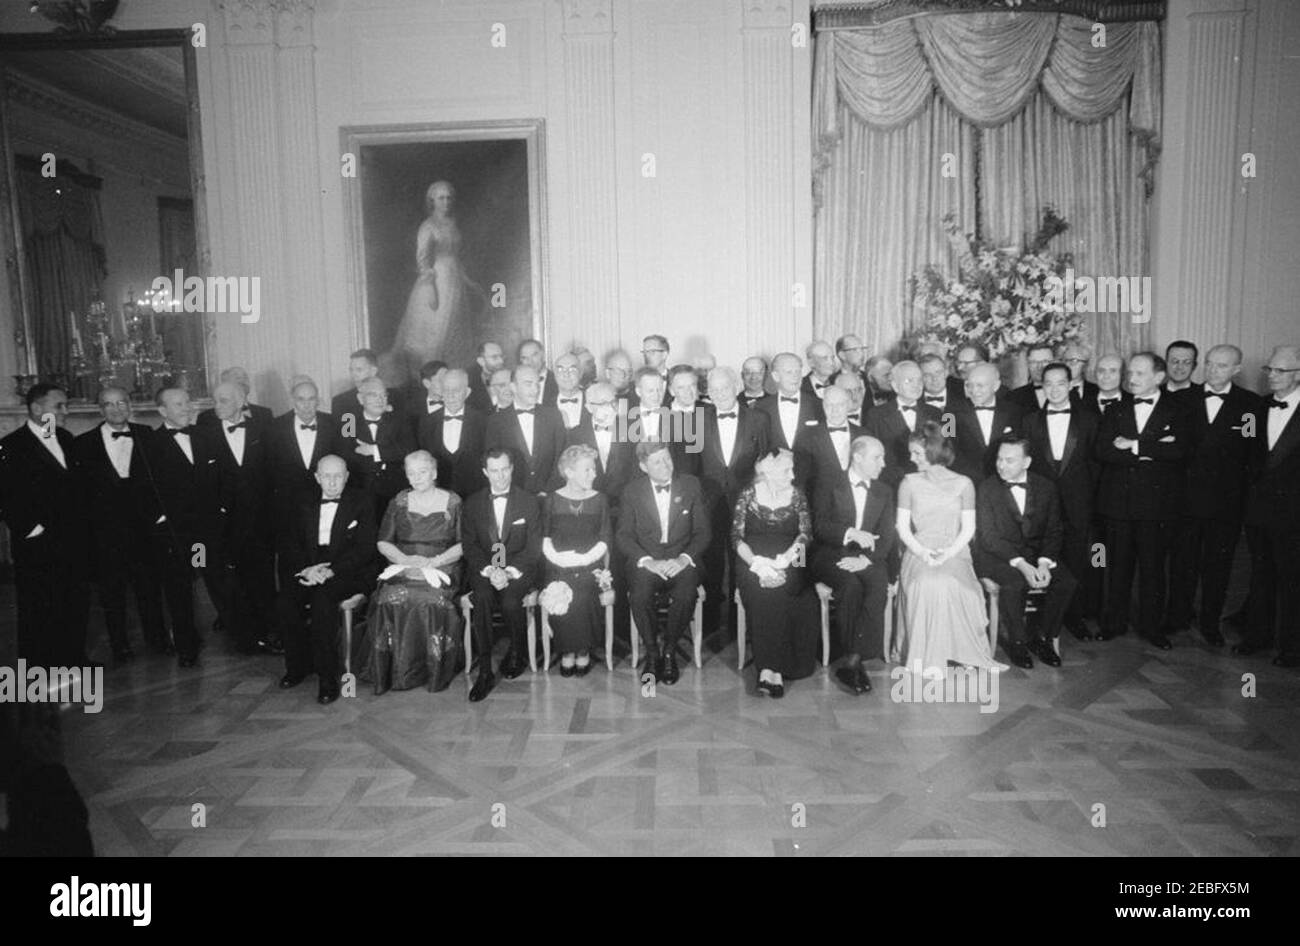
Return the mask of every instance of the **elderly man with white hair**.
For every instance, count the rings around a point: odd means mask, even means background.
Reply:
[[[809,366],[809,373],[803,377],[802,389],[805,393],[814,395],[819,399],[823,398],[825,392],[832,384],[835,375],[840,366],[832,345],[822,340],[815,340],[805,348],[805,356]]]
[[[996,367],[988,363],[978,363],[968,371],[965,386],[966,397],[952,412],[952,434],[955,438],[956,459],[951,469],[969,478],[977,485],[985,478],[994,474],[999,440],[1004,436],[1021,436],[1024,415],[1018,404],[998,396],[1001,386],[1000,375]]]
[[[894,365],[890,374],[890,381],[897,398],[877,405],[869,410],[863,424],[864,432],[878,440],[885,446],[886,463],[882,479],[895,489],[906,474],[917,471],[909,455],[908,437],[927,421],[942,421],[939,410],[921,401],[923,389],[921,367],[914,361],[901,361]]]
[[[271,409],[251,402],[251,380],[245,368],[238,366],[233,366],[222,370],[219,377],[219,382],[237,385],[243,391],[244,401],[241,411],[245,417],[261,425],[269,425],[274,418]],[[205,427],[215,425],[216,415],[213,408],[208,408],[200,412],[196,423]]]

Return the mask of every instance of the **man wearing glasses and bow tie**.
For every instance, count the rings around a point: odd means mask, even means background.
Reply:
[[[582,376],[582,368],[579,358],[574,353],[567,353],[556,359],[553,372],[557,386],[557,394],[555,403],[563,419],[566,432],[580,425],[587,413],[584,402],[584,392],[581,386]]]
[[[880,441],[886,449],[886,465],[881,479],[895,491],[905,475],[917,471],[909,456],[909,436],[927,421],[943,422],[942,413],[932,406],[922,402],[923,385],[921,368],[914,361],[901,361],[893,366],[889,377],[897,398],[874,406],[867,413],[863,426],[864,432]]]

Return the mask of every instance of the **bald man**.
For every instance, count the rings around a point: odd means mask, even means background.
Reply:
[[[998,396],[1001,389],[1000,373],[992,364],[980,363],[969,368],[964,386],[965,398],[957,403],[951,413],[953,420],[952,434],[955,439],[956,459],[952,467],[954,471],[970,478],[976,486],[984,479],[994,474],[999,440],[1006,436],[1018,437],[1022,434],[1023,416],[1019,405]]]
[[[768,377],[768,365],[762,357],[753,356],[745,360],[742,365],[740,377],[742,387],[738,397],[740,404],[746,408],[753,407],[762,399],[769,395],[765,387]]]
[[[358,490],[347,488],[349,474],[345,459],[330,453],[319,460],[313,476],[318,486],[316,496],[299,496],[293,505],[281,546],[282,564],[289,579],[282,584],[277,602],[277,612],[285,647],[285,673],[279,684],[282,689],[293,688],[314,671],[318,677],[318,702],[325,706],[339,697],[341,671],[337,641],[340,627],[339,603],[352,595],[372,591],[379,569],[374,504]]]

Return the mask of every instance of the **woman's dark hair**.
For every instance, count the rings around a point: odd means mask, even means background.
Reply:
[[[953,439],[944,435],[942,425],[935,421],[926,421],[909,436],[909,444],[919,444],[923,446],[927,463],[950,468],[956,457]]]

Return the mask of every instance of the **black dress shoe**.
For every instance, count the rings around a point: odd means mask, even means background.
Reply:
[[[470,691],[468,698],[470,702],[480,702],[489,694],[496,684],[496,676],[489,671],[479,673]]]
[[[192,655],[183,655],[178,658],[178,665],[182,668],[191,668],[197,665],[197,657]]]
[[[305,675],[292,675],[287,673],[279,679],[279,687],[282,689],[290,689],[296,686],[305,679]]]
[[[1145,635],[1147,642],[1161,650],[1172,650],[1172,644],[1164,633],[1160,631],[1156,631],[1148,635]]]
[[[1032,641],[1029,645],[1030,650],[1046,665],[1052,667],[1061,667],[1061,659],[1056,653],[1051,641],[1040,638]]]
[[[330,690],[322,690],[318,693],[317,702],[321,705],[327,705],[331,704],[339,699],[339,692]]]
[[[858,678],[858,672],[860,665],[856,667],[846,666],[839,667],[835,672],[835,677],[840,684],[851,693],[855,695],[860,695],[863,691],[859,689]],[[759,686],[762,687],[764,683],[760,682]]]
[[[858,664],[856,670],[857,681],[856,682],[858,693],[863,694],[871,692],[872,688],[868,673],[862,664]]]
[[[675,653],[670,651],[662,660],[663,670],[661,677],[665,685],[672,685],[679,681],[680,676]]]
[[[1276,656],[1273,661],[1275,666],[1286,668],[1293,668],[1300,667],[1300,654],[1292,653],[1283,653]]]
[[[574,668],[574,676],[581,678],[587,675],[591,670],[593,665],[591,661],[589,661],[585,664],[576,664]]]
[[[782,684],[778,684],[770,681],[760,680],[757,685],[757,691],[760,695],[765,694],[777,699],[782,698],[784,694],[784,689]]]
[[[525,664],[513,651],[509,651],[503,660],[499,668],[501,676],[507,680],[512,680],[520,676],[524,672]]]
[[[1029,648],[1023,643],[1017,642],[1013,642],[1008,644],[1006,649],[1010,662],[1016,666],[1025,669],[1032,669],[1033,665],[1033,661],[1030,655]]]
[[[564,665],[562,662],[560,670],[560,674],[562,677],[569,678],[575,675],[575,665]]]

